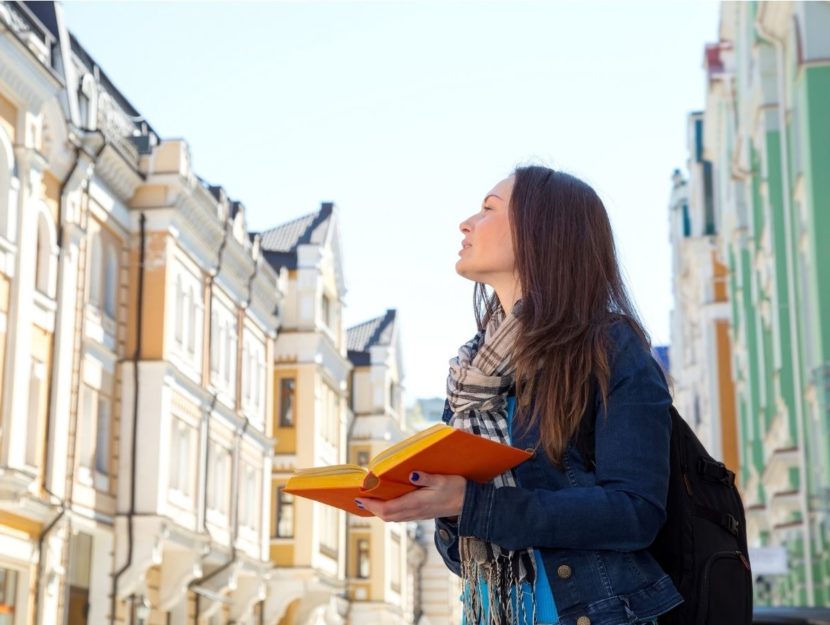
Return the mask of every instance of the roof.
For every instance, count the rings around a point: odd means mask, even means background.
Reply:
[[[369,352],[371,347],[381,345],[390,345],[393,339],[396,316],[396,309],[387,309],[385,314],[347,329],[347,350],[350,361],[356,366],[368,366],[370,362],[370,356]]]
[[[333,211],[333,203],[324,201],[318,211],[300,217],[261,233],[261,248],[265,254],[265,258],[278,270],[282,265],[294,270],[297,266],[297,249],[299,245],[311,243],[322,243],[325,238]]]

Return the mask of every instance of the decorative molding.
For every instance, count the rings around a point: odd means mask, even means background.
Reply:
[[[114,192],[120,201],[126,203],[132,198],[138,188],[144,181],[143,177],[132,167],[127,163],[123,157],[112,145],[108,144],[99,157],[95,164],[95,173]]]
[[[29,110],[33,112],[39,112],[44,102],[57,94],[62,87],[62,82],[53,72],[33,57],[30,51],[22,52],[23,44],[13,36],[4,35],[0,36],[0,82],[5,83],[10,91],[8,95],[11,99],[23,104]],[[29,71],[21,71],[24,67]]]

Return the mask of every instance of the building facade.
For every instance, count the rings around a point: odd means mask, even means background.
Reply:
[[[0,10],[0,206],[2,366],[0,452],[0,619],[13,625],[57,623],[252,623],[262,609],[271,568],[267,543],[270,485],[273,352],[281,290],[277,273],[264,260],[258,240],[246,233],[244,207],[199,179],[191,169],[188,146],[182,141],[162,141],[64,26],[60,4],[1,3]]]
[[[363,524],[336,509],[286,495],[281,488],[293,468],[341,463],[378,450],[408,434],[402,404],[402,359],[394,310],[369,324],[380,332],[358,346],[341,321],[345,294],[338,211],[330,202],[314,212],[257,235],[247,232],[245,205],[195,174],[187,141],[160,137],[65,26],[60,3],[0,2],[0,625],[253,625],[440,624],[447,577],[426,573],[438,555],[423,524]]]
[[[730,311],[727,293],[727,269],[720,256],[714,213],[714,199],[712,193],[712,164],[703,157],[703,114],[695,112],[688,119],[689,161],[689,180],[684,179],[678,169],[674,174],[670,203],[670,236],[673,252],[673,284],[674,306],[671,316],[671,373],[675,406],[688,421],[709,452],[739,475],[738,432],[731,361]]]
[[[276,442],[271,483],[274,503],[271,514],[270,557],[275,566],[266,612],[268,623],[277,620],[283,625],[321,624],[338,625],[348,622],[349,606],[346,590],[346,513],[335,508],[284,493],[283,486],[294,469],[344,463],[347,457],[347,426],[351,417],[348,404],[348,383],[351,365],[347,357],[345,328],[341,317],[346,290],[340,248],[339,215],[334,204],[324,203],[319,210],[266,231],[260,234],[265,257],[273,268],[287,273],[286,294],[281,310],[283,322],[275,347],[273,384],[277,401],[272,416]]]
[[[830,601],[830,442],[828,431],[830,407],[830,248],[825,244],[830,238],[830,180],[825,173],[830,163],[830,5],[826,2],[750,2],[722,4],[719,42],[706,47],[706,104],[702,124],[702,161],[711,163],[712,226],[717,260],[725,265],[730,316],[729,335],[738,422],[738,448],[750,546],[783,551],[787,566],[768,574],[757,571],[756,590],[758,602],[822,605]]]
[[[400,326],[396,311],[391,308],[383,315],[349,328],[347,333],[348,355],[353,367],[351,374],[351,408],[354,416],[349,429],[349,463],[366,466],[371,458],[407,435],[402,399],[401,385],[404,374],[400,337]],[[348,580],[354,622],[382,625],[411,623],[416,609],[420,612],[420,584],[412,583],[419,572],[408,569],[408,562],[420,568],[424,558],[415,537],[416,523],[384,523],[378,518],[349,515]]]

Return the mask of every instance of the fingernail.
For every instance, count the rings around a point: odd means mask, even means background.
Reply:
[[[418,472],[412,472],[411,475],[411,480],[414,481],[418,481],[420,478],[420,476]]]

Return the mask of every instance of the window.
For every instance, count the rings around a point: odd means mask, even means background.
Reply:
[[[391,541],[390,545],[391,549],[391,560],[390,583],[391,589],[400,593],[401,587],[401,566],[402,562],[401,557],[401,542],[399,534],[391,534]]]
[[[192,484],[190,466],[190,450],[191,428],[179,419],[173,418],[171,422],[170,459],[170,471],[169,484],[171,488],[187,496],[192,495]]]
[[[15,239],[15,234],[11,232],[14,219],[13,213],[9,214],[11,210],[16,210],[14,203],[10,203],[10,191],[12,187],[12,178],[14,170],[13,161],[13,153],[10,141],[4,131],[0,128],[0,234],[9,240]]]
[[[36,245],[36,273],[35,281],[36,289],[45,295],[49,295],[51,248],[50,234],[45,214],[41,213],[38,216],[38,221]]]
[[[370,564],[369,541],[368,539],[359,539],[357,542],[357,577],[361,579],[368,579],[370,576]]]
[[[92,468],[92,460],[94,445],[94,440],[92,428],[92,416],[96,410],[97,396],[97,392],[86,384],[81,387],[81,411],[78,432],[80,460],[81,466],[88,468]]]
[[[231,460],[231,456],[230,451],[218,444],[214,443],[211,446],[211,452],[209,461],[210,471],[210,482],[208,490],[208,506],[212,509],[223,514],[227,515],[229,507],[229,475]]]
[[[332,387],[327,384],[323,384],[323,407],[324,411],[322,417],[323,421],[322,426],[323,439],[331,445],[336,447],[339,443],[340,413],[339,407],[340,401],[339,393]]]
[[[295,424],[295,388],[296,382],[294,378],[282,378],[280,382],[280,412],[279,427],[293,427]]]
[[[322,294],[322,303],[321,307],[322,319],[324,325],[330,326],[330,310],[331,306],[329,298],[326,294]]]
[[[90,244],[91,244],[89,259],[89,279],[88,302],[100,310],[102,306],[102,288],[100,271],[102,266],[103,258],[101,234],[98,232],[92,235]]]
[[[180,275],[176,276],[175,299],[175,339],[179,344],[183,343],[184,331],[184,316],[186,308],[184,300],[185,294],[182,279]]]
[[[80,465],[91,471],[93,470],[102,478],[110,475],[112,405],[111,400],[102,390],[93,388],[84,383],[81,389],[81,409],[79,429],[80,445]],[[109,486],[105,480],[102,484],[96,477],[97,485],[105,489]]]
[[[201,278],[185,269],[181,265],[177,265],[175,272],[175,299],[174,320],[174,352],[191,368],[201,372],[202,346],[202,332],[204,320],[204,308]]]
[[[15,621],[15,614],[17,587],[17,572],[0,567],[0,625],[12,625]]]
[[[256,495],[257,487],[256,471],[254,467],[246,463],[243,463],[241,473],[243,477],[240,487],[240,501],[239,506],[240,524],[249,528],[256,529],[258,525],[256,521],[257,513],[257,508],[256,504],[258,499]]]
[[[188,291],[188,306],[187,310],[188,324],[187,349],[188,353],[192,355],[196,353],[196,337],[197,331],[201,326],[201,320],[200,307],[197,305],[200,299],[197,295],[196,289],[191,285]]]
[[[338,509],[327,505],[320,505],[318,508],[320,512],[321,527],[322,531],[320,538],[320,552],[332,558],[337,558],[338,554],[339,540],[339,518],[340,514]]]
[[[265,397],[265,345],[259,338],[246,328],[243,332],[242,369],[243,408],[250,416],[254,424],[260,428],[264,425]]]
[[[210,357],[211,377],[219,374],[220,354],[220,330],[218,316],[212,313],[211,318],[211,326],[210,341],[211,345],[210,350]]]
[[[99,395],[98,399],[97,414],[97,421],[95,441],[95,468],[98,473],[109,476],[110,440],[111,406],[110,400],[106,396]]]
[[[357,452],[357,464],[360,466],[368,466],[369,460],[369,452],[365,450],[362,450]]]
[[[69,597],[68,625],[87,625],[88,621],[89,599],[92,559],[92,536],[84,533],[79,533],[71,537],[70,548],[70,558],[68,575],[70,584]]]
[[[294,496],[284,492],[284,486],[277,486],[277,520],[274,531],[274,537],[283,538],[293,538],[294,534]]]
[[[237,337],[237,321],[235,311],[221,304],[215,296],[212,303],[211,318],[211,382],[218,389],[226,394],[230,399],[234,399],[236,395]]]
[[[116,319],[117,311],[118,282],[119,264],[115,245],[110,242],[105,247],[105,260],[103,282],[104,280],[104,296],[103,309],[105,314],[111,319]]]
[[[40,453],[40,438],[39,433],[42,413],[46,408],[43,395],[45,388],[45,364],[39,360],[33,358],[31,364],[27,429],[26,462],[31,466],[40,466],[41,462]]]

